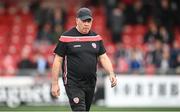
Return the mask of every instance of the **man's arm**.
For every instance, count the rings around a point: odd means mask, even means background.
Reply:
[[[63,57],[61,57],[57,55],[55,55],[55,56],[52,68],[52,79],[51,92],[54,97],[56,97],[60,95],[60,88],[58,82],[59,75],[61,71],[62,61],[63,63]]]
[[[112,64],[109,58],[106,54],[107,53],[105,53],[101,55],[100,54],[99,59],[102,65],[105,70],[109,75],[109,76],[111,83],[111,87],[112,87],[116,86],[117,82],[117,80],[113,70]]]

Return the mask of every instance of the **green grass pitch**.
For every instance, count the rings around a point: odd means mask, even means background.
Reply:
[[[65,106],[22,106],[15,108],[9,108],[5,106],[0,106],[0,112],[67,112],[71,111],[70,108],[71,107]],[[91,112],[110,112],[114,111],[119,112],[180,112],[180,107],[178,108],[110,108],[102,106],[97,106],[93,105],[91,108]]]

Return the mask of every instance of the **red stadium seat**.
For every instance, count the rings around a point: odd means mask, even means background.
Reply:
[[[53,63],[54,55],[52,54],[54,54],[52,50],[55,49],[56,45],[50,45],[50,47],[49,45],[45,54],[45,57],[50,65],[51,64]]]
[[[132,34],[134,29],[133,30],[133,26],[129,25],[127,25],[123,28],[123,32],[122,33],[126,35]]]
[[[24,43],[27,44],[33,44],[34,40],[35,42],[35,37],[37,36],[28,34],[24,36],[26,37],[25,38],[24,41],[25,39]]]
[[[180,32],[175,34],[175,38],[180,46]]]
[[[22,48],[21,44],[11,44],[8,48],[8,53],[12,55],[19,55],[20,52]]]
[[[9,28],[9,26],[5,25],[1,25],[0,23],[0,36],[6,36],[4,37],[8,36]]]
[[[26,24],[26,28],[25,26],[26,31],[25,29],[26,34],[31,34],[35,35],[37,32],[37,28],[36,24],[32,23]]]
[[[124,48],[127,49],[131,49],[132,48],[132,44],[123,43]]]
[[[74,25],[75,27],[75,19],[72,15],[72,17],[70,16],[67,21],[66,26],[65,24],[65,29],[69,29],[73,27]]]
[[[129,66],[127,60],[124,58],[118,58],[117,60],[117,64],[116,71],[119,73],[127,73],[129,69]]]
[[[21,36],[22,35],[15,34],[11,36],[11,41],[9,41],[13,44],[22,44],[24,41]]]
[[[12,18],[8,15],[0,15],[0,25],[5,25],[10,26],[12,22]]]
[[[155,69],[156,70],[154,65],[152,64],[150,64],[146,66],[145,69],[145,74],[152,75],[156,74],[155,73]]]
[[[113,56],[116,50],[116,48],[115,44],[114,44],[110,42],[106,43],[105,47],[108,55],[110,56],[111,54]]]
[[[20,35],[25,32],[23,30],[23,25],[19,24],[13,24],[12,27],[11,33],[12,35],[16,35],[16,34]]]
[[[0,77],[3,76],[4,76],[4,70],[5,72],[2,61],[0,61]],[[1,55],[0,54],[0,59],[4,59],[5,58]]]
[[[133,27],[133,34],[135,34],[144,35],[147,29],[144,25],[136,25],[134,26]]]
[[[2,62],[3,70],[4,68],[4,74],[3,72],[4,76],[15,76],[16,74],[17,65],[16,61],[14,57],[8,54],[8,55],[5,56]]]
[[[30,14],[22,14],[20,15],[23,22],[24,21],[26,23],[31,23],[33,20],[33,16]]]
[[[131,35],[133,44],[143,44],[144,39],[144,35],[140,34],[134,34],[132,37]]]
[[[123,33],[122,38],[122,42],[125,44],[132,44],[132,36],[130,35],[125,34],[125,36]]]
[[[94,16],[94,20],[98,20],[99,21],[94,21],[92,27],[93,30],[97,32],[97,33],[101,35],[107,31],[106,28],[105,21],[105,17],[101,14],[99,15]]]

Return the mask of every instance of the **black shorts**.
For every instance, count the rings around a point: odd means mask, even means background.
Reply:
[[[87,87],[85,88],[81,87],[83,88],[78,87],[75,85],[65,85],[65,89],[68,97],[69,99],[69,101],[72,111],[88,111],[90,110],[90,106],[91,106],[94,94],[95,87]]]

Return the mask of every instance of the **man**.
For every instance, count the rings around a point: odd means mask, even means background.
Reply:
[[[112,87],[116,86],[117,80],[113,71],[112,65],[109,59],[106,54],[106,51],[103,45],[101,37],[94,32],[90,30],[91,28],[92,22],[93,20],[91,11],[87,8],[80,8],[77,12],[76,22],[77,26],[62,34],[62,35],[59,40],[59,42],[57,46],[54,51],[55,55],[55,57],[52,69],[52,85],[51,89],[52,95],[56,97],[59,96],[60,92],[60,88],[58,84],[58,76],[61,71],[63,72],[63,80],[66,92],[69,99],[69,102],[71,106],[72,111],[89,111],[92,101],[93,98],[96,81],[96,69],[98,58],[102,65],[109,75],[109,76],[111,83],[111,87]]]

